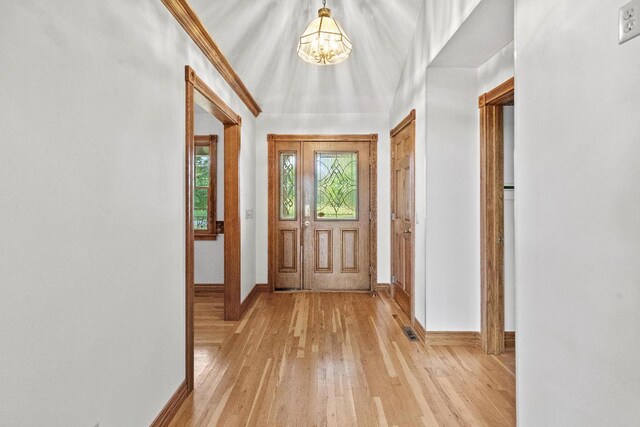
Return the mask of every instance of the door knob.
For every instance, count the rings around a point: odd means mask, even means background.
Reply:
[[[304,223],[304,227],[309,227],[310,223],[310,221],[305,221]]]
[[[406,230],[405,231],[404,229],[403,234],[408,234],[412,233],[412,230],[410,229]]]

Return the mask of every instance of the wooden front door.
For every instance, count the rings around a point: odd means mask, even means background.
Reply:
[[[392,166],[391,187],[392,225],[392,292],[395,299],[409,317],[413,320],[413,312],[414,254],[414,239],[413,235],[414,221],[414,202],[415,198],[414,187],[414,170],[415,122],[415,112],[413,112],[391,131]]]
[[[370,179],[370,140],[350,140],[333,137],[307,140],[274,140],[270,158],[272,206],[277,212],[271,212],[270,241],[270,280],[275,290],[302,290],[365,291],[371,289],[371,273],[370,240],[371,220]]]

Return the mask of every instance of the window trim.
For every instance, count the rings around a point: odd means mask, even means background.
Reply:
[[[194,240],[217,240],[216,216],[217,198],[216,190],[217,182],[217,135],[194,135],[194,147],[193,156],[194,160],[193,183],[194,194],[196,189],[195,182],[195,147],[202,146],[209,147],[210,157],[210,173],[208,205],[208,226],[207,230],[196,230],[194,226]],[[192,211],[196,209],[192,206]]]

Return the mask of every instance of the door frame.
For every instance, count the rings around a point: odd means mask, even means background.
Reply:
[[[409,296],[410,313],[408,314],[411,325],[415,323],[415,308],[414,304],[415,286],[415,199],[416,190],[415,183],[415,154],[416,132],[415,126],[416,114],[416,110],[412,109],[409,114],[398,123],[390,132],[390,179],[391,191],[393,191],[394,169],[395,158],[393,156],[393,137],[408,126],[413,125],[412,137],[413,139],[413,160],[411,181],[413,190],[411,206],[412,208],[411,230],[414,230],[411,234],[411,256],[412,260],[411,265],[411,293]],[[390,241],[391,247],[390,271],[393,276],[393,269],[394,261],[393,256],[394,241],[395,237],[393,225],[393,220],[391,220],[391,239]],[[395,301],[395,292],[394,281],[390,279],[390,291]],[[393,201],[394,195],[391,193],[391,203],[389,217],[393,214]]]
[[[481,268],[481,342],[483,350],[489,354],[500,354],[504,352],[505,343],[504,316],[504,174],[504,160],[503,107],[513,102],[515,97],[515,79],[511,78],[478,98],[478,105],[480,112],[480,234]]]
[[[185,335],[186,382],[189,393],[194,387],[194,242],[193,209],[194,139],[194,110],[196,99],[207,106],[204,108],[224,124],[224,186],[225,190],[224,205],[225,234],[224,245],[225,262],[224,281],[224,320],[240,320],[240,295],[241,273],[240,239],[239,172],[239,161],[242,118],[231,110],[204,82],[188,64],[185,68],[186,96],[185,113],[186,123],[185,162],[185,295],[186,315]]]
[[[268,205],[269,210],[268,223],[268,284],[271,292],[275,292],[275,278],[277,261],[276,240],[277,204],[275,188],[277,184],[276,179],[277,170],[276,153],[276,143],[281,141],[294,142],[369,142],[369,201],[370,205],[369,238],[370,292],[374,292],[377,284],[377,248],[378,244],[377,237],[377,150],[378,134],[347,134],[325,135],[312,134],[308,135],[294,134],[267,134],[268,150]]]

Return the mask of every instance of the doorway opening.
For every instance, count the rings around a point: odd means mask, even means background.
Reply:
[[[416,114],[415,109],[390,132],[391,140],[391,251],[391,292],[393,297],[409,318],[412,325],[414,321],[414,285],[415,269],[414,265],[415,255],[415,240],[413,231],[415,227],[415,122]]]
[[[195,121],[196,109],[200,108],[213,116],[222,124],[224,142],[223,173],[216,176],[223,176],[224,198],[224,316],[225,320],[240,320],[240,277],[241,267],[240,244],[239,175],[239,158],[241,127],[241,117],[235,113],[199,78],[191,67],[185,66],[186,95],[185,111],[186,123],[185,162],[185,253],[186,337],[185,341],[186,381],[188,392],[194,389],[194,290],[195,256],[194,249],[197,229],[200,240],[206,236],[212,238],[221,232],[215,225],[214,204],[216,198],[208,198],[206,202],[196,201],[196,194],[200,199],[206,190],[213,191],[213,187],[210,182],[196,182],[197,176],[203,179],[202,171],[196,172],[196,168],[206,166],[207,156],[210,164],[215,149],[212,136],[196,136]],[[209,179],[215,179],[210,171]],[[195,159],[199,156],[204,158]]]
[[[480,121],[480,174],[481,190],[480,194],[481,238],[481,341],[483,350],[490,354],[500,354],[504,352],[505,347],[515,347],[515,334],[513,324],[514,308],[510,306],[505,312],[505,292],[513,293],[515,286],[514,251],[514,228],[513,205],[515,188],[513,184],[514,169],[513,158],[513,109],[515,94],[514,84],[515,80],[511,78],[490,91],[479,97]],[[505,317],[509,320],[511,331],[505,332]]]
[[[269,285],[272,291],[374,291],[377,277],[377,134],[364,135],[269,135]]]

